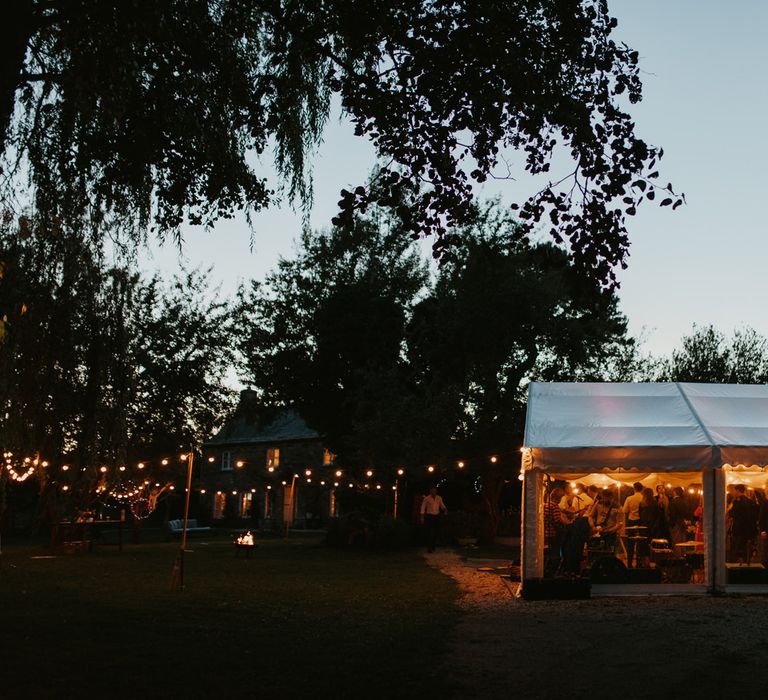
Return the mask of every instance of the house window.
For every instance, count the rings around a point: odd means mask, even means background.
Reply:
[[[333,464],[335,460],[336,455],[331,452],[327,449],[324,449],[323,461],[323,465],[328,466]]]
[[[218,492],[214,495],[213,510],[213,519],[219,520],[224,518],[224,513],[226,505],[226,495],[222,492]]]
[[[275,468],[279,466],[280,460],[280,452],[279,448],[269,448],[266,452],[266,466],[269,468]]]
[[[250,515],[253,497],[253,495],[251,492],[241,493],[239,507],[239,517],[242,519],[247,519]]]
[[[232,471],[232,455],[231,451],[223,451],[221,459],[221,471]]]

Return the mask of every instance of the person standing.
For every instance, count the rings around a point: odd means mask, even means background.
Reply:
[[[422,522],[426,527],[428,552],[434,552],[438,538],[441,514],[447,514],[447,509],[440,495],[437,494],[437,488],[432,486],[428,494],[423,500],[421,506],[421,514]]]
[[[640,506],[643,500],[643,485],[636,481],[633,485],[634,493],[627,497],[623,505],[623,511],[625,515],[627,528],[637,527],[641,526],[640,513]],[[634,562],[635,552],[635,545],[638,540],[632,538],[638,537],[637,530],[632,530],[627,532],[627,567],[632,568]]]

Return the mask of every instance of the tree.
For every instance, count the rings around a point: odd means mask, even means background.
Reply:
[[[525,387],[530,378],[555,379],[599,378],[631,345],[615,294],[581,275],[567,253],[550,243],[529,244],[519,236],[516,222],[495,203],[475,212],[474,224],[461,230],[457,256],[441,267],[434,285],[426,285],[422,267],[401,223],[382,212],[321,234],[304,233],[296,260],[282,262],[264,285],[255,284],[241,293],[242,352],[246,360],[243,380],[259,390],[264,400],[281,400],[294,405],[327,440],[343,466],[361,474],[373,467],[378,478],[393,478],[397,468],[437,464],[441,471],[462,456],[481,468],[484,499],[493,518],[497,517],[499,494],[512,464],[518,464],[525,407]],[[504,456],[493,463],[487,458],[493,454]]]
[[[765,383],[768,379],[768,340],[750,328],[736,331],[730,339],[712,325],[702,327],[694,325],[690,335],[683,337],[680,349],[673,351],[671,357],[662,363],[659,379],[669,381],[716,383]]]
[[[498,176],[509,158],[520,158],[514,169],[546,178],[555,150],[562,150],[573,166],[534,193],[520,208],[521,236],[546,220],[556,241],[571,246],[577,263],[603,281],[611,279],[613,266],[624,263],[628,245],[626,220],[641,202],[659,197],[661,206],[681,204],[671,185],[659,186],[657,164],[664,153],[640,140],[624,104],[641,100],[638,53],[610,38],[618,22],[608,14],[607,0],[510,0],[504,3],[431,0],[156,0],[18,0],[4,10],[0,42],[0,147],[12,189],[28,176],[35,209],[47,225],[58,216],[67,228],[99,228],[117,218],[135,241],[150,223],[161,233],[178,232],[182,221],[206,225],[241,210],[256,211],[274,202],[278,188],[307,203],[311,197],[310,154],[319,141],[334,95],[360,135],[371,140],[384,166],[375,182],[343,191],[337,223],[353,224],[354,213],[371,205],[400,205],[399,217],[416,234],[437,234],[436,253],[445,254],[456,240],[453,229],[470,223],[473,185]],[[279,182],[269,182],[261,173],[260,160],[273,143]]]
[[[492,519],[497,515],[498,500],[504,481],[510,477],[510,465],[518,465],[525,413],[527,384],[531,379],[575,381],[600,378],[633,344],[626,334],[626,319],[619,313],[615,294],[581,275],[568,254],[550,243],[529,243],[518,237],[517,222],[493,203],[478,211],[472,225],[461,231],[461,242],[456,259],[441,268],[434,291],[416,306],[409,333],[408,356],[419,375],[431,383],[434,393],[455,405],[443,415],[458,415],[460,420],[451,427],[464,455],[481,467],[483,496]]]
[[[319,232],[304,230],[295,260],[282,260],[263,283],[254,282],[241,290],[238,314],[238,347],[243,358],[242,382],[256,390],[264,404],[296,406],[307,422],[322,433],[329,448],[337,454],[340,462],[362,468],[375,464],[396,465],[404,450],[402,425],[410,393],[402,354],[406,323],[415,298],[424,290],[427,278],[425,266],[402,222],[384,210],[374,209],[365,218],[357,217],[352,225]]]
[[[0,287],[0,304],[14,311],[9,320],[6,342],[0,345],[0,445],[20,457],[36,454],[58,464],[66,457],[70,492],[86,499],[105,478],[99,468],[108,465],[109,475],[117,475],[118,467],[185,450],[208,436],[231,406],[233,393],[224,379],[231,362],[230,305],[212,298],[206,273],[186,272],[167,285],[157,278],[144,280],[126,264],[108,265],[102,248],[89,237],[46,235],[8,220],[0,232],[0,256],[5,262],[6,284]]]

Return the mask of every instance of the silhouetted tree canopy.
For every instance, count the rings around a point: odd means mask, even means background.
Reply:
[[[618,312],[615,294],[578,274],[569,255],[550,243],[529,244],[518,236],[516,222],[495,203],[475,212],[473,224],[463,229],[457,259],[442,266],[433,285],[427,281],[422,263],[404,225],[392,213],[375,208],[364,218],[356,217],[351,226],[303,234],[295,260],[283,260],[262,284],[254,282],[240,293],[239,348],[245,361],[241,380],[258,391],[266,403],[277,401],[294,406],[323,437],[345,466],[362,470],[371,467],[392,471],[399,466],[449,462],[458,444],[464,456],[516,450],[520,446],[527,380],[532,379],[602,379],[632,341],[626,337],[626,319]]]
[[[0,25],[0,149],[4,154],[5,194],[26,201],[19,183],[27,180],[41,227],[112,223],[117,217],[136,240],[150,223],[161,233],[176,232],[185,220],[200,225],[269,206],[282,189],[307,203],[311,197],[310,152],[319,143],[334,95],[359,134],[371,140],[383,165],[376,182],[343,190],[337,223],[348,223],[370,204],[399,206],[398,215],[413,234],[437,234],[437,254],[455,242],[454,229],[469,224],[474,187],[490,178],[529,173],[537,191],[519,206],[520,236],[545,221],[556,241],[570,245],[578,265],[604,281],[612,279],[612,267],[624,261],[628,245],[626,220],[643,200],[658,197],[662,206],[681,203],[669,185],[658,187],[656,166],[663,152],[639,139],[625,105],[642,99],[637,52],[610,38],[616,24],[603,0],[192,0],[16,0],[3,8]],[[554,152],[561,151],[572,165],[546,181]],[[261,164],[269,152],[280,176],[276,183],[266,178]]]
[[[681,339],[680,346],[672,352],[670,357],[663,359],[659,365],[658,380],[711,383],[739,383],[760,384],[768,381],[768,340],[753,329],[748,327],[734,332],[730,339],[713,325],[699,326],[694,325],[691,333]]]

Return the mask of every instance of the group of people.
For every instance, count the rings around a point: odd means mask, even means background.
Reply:
[[[686,541],[693,534],[700,535],[696,539],[701,540],[701,522],[703,511],[701,497],[696,504],[681,486],[670,489],[660,483],[655,491],[636,481],[630,489],[600,488],[594,485],[587,487],[582,482],[569,487],[562,482],[553,487],[544,508],[544,535],[552,561],[566,573],[579,574],[585,546],[592,536],[599,538],[602,548],[615,552],[621,549],[620,534],[633,532],[638,533],[636,537],[626,537],[626,554],[628,567],[634,566],[639,555],[637,544],[655,539],[663,539],[674,544]]]
[[[727,529],[727,546],[726,557],[729,562],[749,564],[756,559],[764,565],[768,565],[768,549],[765,542],[768,530],[768,485],[764,491],[746,487],[743,483],[728,486],[726,499]]]

